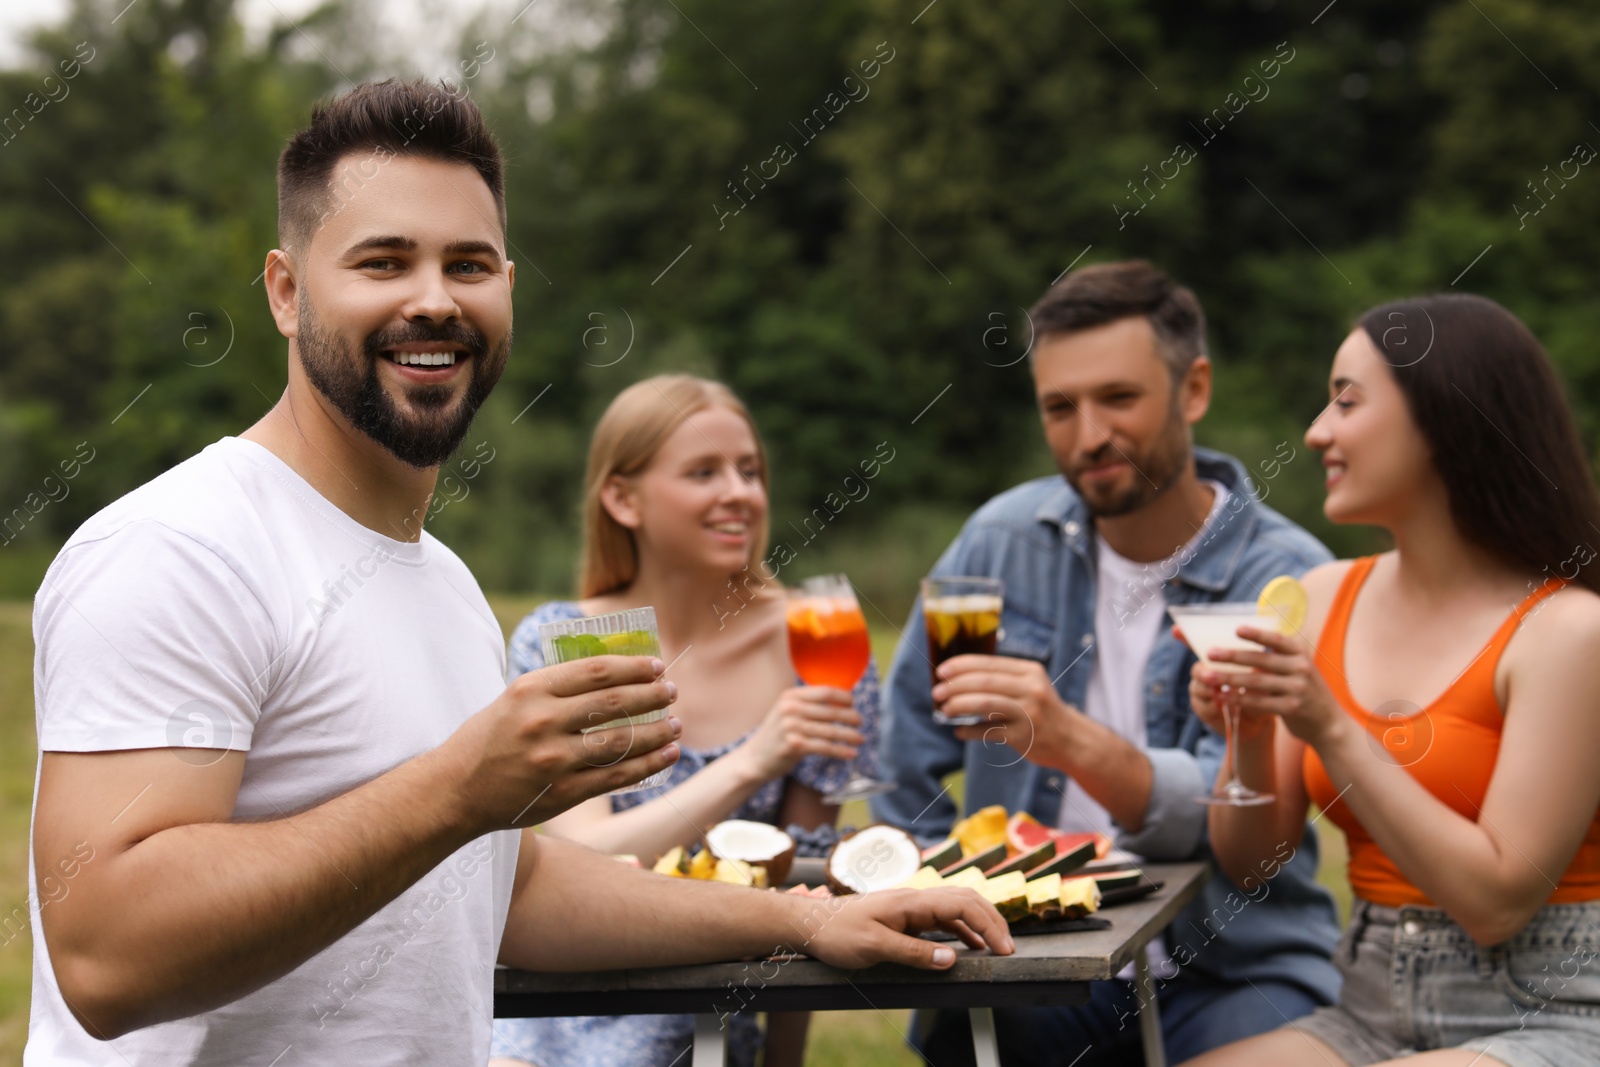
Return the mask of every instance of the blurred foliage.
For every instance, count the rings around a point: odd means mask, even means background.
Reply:
[[[1302,456],[1271,480],[1271,501],[1345,553],[1372,547],[1369,531],[1333,529],[1320,518],[1321,468],[1297,439],[1325,401],[1327,364],[1354,313],[1384,298],[1454,286],[1493,295],[1526,319],[1554,353],[1590,441],[1600,429],[1599,277],[1588,240],[1600,221],[1600,174],[1550,180],[1580,141],[1600,146],[1600,25],[1580,0],[1342,0],[1337,4],[1228,0],[994,0],[980,5],[904,0],[560,0],[572,41],[555,48],[527,21],[487,13],[465,28],[459,70],[507,149],[511,255],[518,263],[516,356],[469,442],[488,441],[496,457],[434,523],[491,589],[562,592],[571,586],[577,484],[590,426],[615,392],[648,373],[685,368],[725,378],[750,402],[773,454],[775,534],[798,549],[797,573],[844,565],[891,618],[965,512],[1014,481],[1054,469],[1039,439],[1025,364],[1025,308],[1069,265],[1137,255],[1152,258],[1198,290],[1209,314],[1218,396],[1198,436],[1256,467],[1288,439]],[[96,508],[263,412],[284,386],[284,351],[255,280],[275,239],[274,159],[315,99],[365,76],[414,73],[376,51],[376,5],[334,3],[255,42],[242,32],[231,0],[143,0],[112,22],[122,0],[76,0],[65,22],[38,35],[33,64],[0,74],[0,321],[12,341],[0,351],[0,509],[25,508],[27,527],[0,551],[0,593],[27,595],[54,546]],[[807,547],[785,534],[883,442],[896,450],[871,491]],[[35,510],[82,441],[96,457]]]

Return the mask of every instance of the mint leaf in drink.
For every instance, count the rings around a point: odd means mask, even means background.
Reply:
[[[565,662],[605,654],[606,648],[597,636],[587,634],[570,634],[556,636],[552,641],[552,646],[556,654],[557,662]]]

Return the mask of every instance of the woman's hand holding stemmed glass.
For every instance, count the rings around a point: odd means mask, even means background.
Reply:
[[[1230,664],[1230,669],[1219,669],[1204,662],[1197,664],[1191,676],[1191,699],[1198,715],[1205,719],[1198,696],[1202,696],[1209,707],[1220,702],[1234,708],[1241,739],[1252,739],[1260,730],[1270,729],[1271,718],[1279,718],[1292,735],[1316,747],[1349,721],[1315,664],[1315,654],[1302,637],[1259,627],[1241,626],[1239,634],[1261,649],[1221,648],[1211,651],[1210,662]]]
[[[784,690],[761,724],[739,748],[742,757],[751,761],[755,777],[765,781],[785,776],[805,757],[813,755],[853,762],[864,739],[859,729],[861,717],[854,709],[850,692],[835,687],[806,685]]]

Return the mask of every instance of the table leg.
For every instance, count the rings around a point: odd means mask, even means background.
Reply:
[[[1000,1067],[993,1011],[992,1007],[973,1007],[968,1009],[973,1040],[976,1067]]]
[[[1146,1067],[1166,1067],[1163,1039],[1157,999],[1149,964],[1147,951],[1141,946],[1137,953],[1134,974],[1135,991],[1140,1003],[1139,1023]]]
[[[712,1013],[696,1014],[693,1050],[691,1067],[726,1067],[727,1059],[726,1031],[722,1027],[719,1015]]]

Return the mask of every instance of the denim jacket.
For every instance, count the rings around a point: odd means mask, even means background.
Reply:
[[[1030,481],[995,497],[974,514],[932,570],[932,576],[998,576],[1005,587],[999,654],[1039,661],[1066,703],[1082,709],[1095,655],[1096,556],[1093,519],[1082,500],[1061,477]],[[1226,982],[1267,979],[1291,981],[1332,1002],[1340,984],[1329,957],[1339,934],[1332,899],[1315,881],[1318,859],[1316,832],[1308,826],[1302,843],[1282,845],[1262,878],[1238,888],[1220,871],[1165,932],[1170,961],[1154,973],[1167,981],[1185,971]],[[958,812],[940,782],[953,771],[965,770],[965,805],[968,812],[996,803],[1055,827],[1066,786],[1065,773],[1027,761],[1011,746],[957,741],[951,730],[932,721],[931,681],[920,598],[909,618],[890,670],[881,766],[900,788],[871,802],[875,818],[902,827],[926,844],[945,838]],[[1271,577],[1302,573],[1332,557],[1316,539],[1261,502],[1241,463],[1220,453],[1196,448],[1198,476],[1227,485],[1231,498],[1205,528],[1199,543],[1175,558],[1176,573],[1159,573],[1155,563],[1143,588],[1123,590],[1128,611],[1162,610],[1164,603],[1253,601]],[[1193,799],[1211,788],[1225,751],[1224,740],[1191,713],[1187,681],[1196,656],[1164,626],[1143,675],[1152,792],[1142,828],[1116,834],[1117,846],[1156,862],[1209,859],[1205,807]]]

